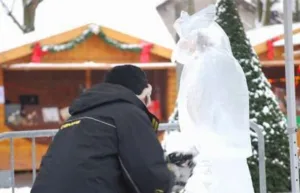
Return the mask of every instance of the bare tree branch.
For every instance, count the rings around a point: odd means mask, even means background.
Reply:
[[[7,5],[2,1],[4,0],[0,0],[0,2],[7,13],[8,16],[11,17],[11,18],[13,21],[23,33],[26,33],[26,31],[24,27],[24,26],[21,25],[16,18],[8,8]]]
[[[194,14],[195,12],[195,4],[194,0],[187,0],[188,12],[190,15]]]
[[[296,1],[295,4],[296,13],[295,16],[295,21],[299,22],[300,20],[300,9],[299,0],[294,0]]]
[[[264,2],[261,0],[257,0],[257,15],[259,23],[264,26],[267,25],[269,25],[271,22],[271,13],[272,15],[271,9],[274,4],[280,1],[278,0],[264,0]]]
[[[34,25],[35,19],[35,15],[37,6],[38,6],[41,1],[42,0],[33,0],[27,1],[29,0],[23,0],[24,14],[24,16],[23,23],[26,29],[26,33],[34,31],[35,27]]]

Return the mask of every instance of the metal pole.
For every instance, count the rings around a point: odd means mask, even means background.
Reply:
[[[252,122],[250,122],[250,128],[254,130],[256,132],[258,139],[258,144],[259,162],[259,181],[260,193],[267,193],[266,176],[265,156],[265,145],[264,136],[261,129],[259,127],[256,123]]]
[[[37,169],[36,164],[36,139],[34,136],[32,139],[32,182],[33,184],[36,178],[36,167]]]
[[[296,112],[295,91],[294,68],[293,44],[293,32],[292,28],[293,22],[293,10],[292,6],[293,4],[293,0],[284,0],[284,29],[285,51],[285,65],[286,85],[287,107],[287,126],[289,139],[290,149],[290,161],[291,179],[292,193],[299,193],[299,175],[298,166],[297,145],[297,141],[296,134],[297,130],[296,117]]]

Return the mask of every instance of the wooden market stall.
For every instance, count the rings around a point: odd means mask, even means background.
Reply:
[[[129,63],[139,66],[145,70],[150,82],[154,88],[153,99],[160,102],[160,117],[165,122],[173,110],[175,104],[177,92],[176,87],[176,75],[175,66],[169,62],[172,50],[157,43],[149,43],[140,38],[117,31],[106,27],[89,24],[47,37],[39,39],[33,39],[25,44],[19,44],[17,47],[0,52],[0,132],[23,130],[51,129],[58,128],[64,118],[65,110],[76,96],[94,84],[101,82],[106,71],[115,66]],[[275,90],[281,98],[283,97],[281,89],[284,85],[284,58],[282,46],[276,46],[276,42],[283,38],[283,31],[276,34],[270,34],[259,40],[255,39],[258,34],[269,34],[261,31],[253,33],[248,33],[251,42],[261,61],[266,76],[273,84]],[[26,170],[31,169],[31,139],[15,139],[14,143],[15,151],[15,170]],[[0,141],[0,170],[9,169],[9,140]],[[36,139],[36,160],[38,166],[48,146],[49,138]],[[295,34],[300,33],[300,24],[293,29]],[[295,55],[296,65],[300,64],[300,57]],[[296,51],[300,48],[297,44]],[[274,29],[267,29],[274,32]]]
[[[33,41],[21,46],[0,53],[0,132],[24,130],[53,129],[59,128],[64,119],[66,109],[75,97],[85,90],[93,85],[101,82],[105,72],[116,65],[131,64],[136,65],[144,69],[154,89],[152,98],[160,103],[160,107],[156,113],[160,116],[161,120],[166,121],[168,117],[173,110],[176,98],[176,76],[175,67],[170,61],[171,49],[162,46],[158,44],[144,42],[142,39],[119,32],[109,28],[91,24],[93,25],[85,25],[56,35]],[[15,170],[27,170],[31,169],[31,139],[14,139],[15,165]],[[10,167],[9,162],[9,140],[0,141],[0,170],[8,169]],[[36,140],[36,160],[38,166],[48,146],[50,138],[40,138]]]
[[[279,25],[269,26],[258,29],[248,32],[249,37],[251,42],[257,53],[260,61],[262,65],[262,69],[267,78],[271,84],[273,90],[278,100],[281,109],[284,114],[286,114],[286,108],[285,89],[286,85],[285,78],[285,60],[283,32],[283,25]],[[299,128],[300,126],[300,67],[300,24],[296,22],[293,26],[294,38],[294,43],[295,75],[296,99],[297,120]],[[298,132],[298,145],[300,148],[300,132]]]

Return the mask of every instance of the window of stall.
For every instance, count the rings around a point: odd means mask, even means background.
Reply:
[[[76,96],[78,96],[83,90],[85,86],[85,71],[47,71],[43,70],[25,71],[20,70],[18,71],[4,71],[4,82],[6,103],[5,108],[6,124],[13,130],[25,130],[48,129],[56,129],[65,120],[67,112],[67,108]]]

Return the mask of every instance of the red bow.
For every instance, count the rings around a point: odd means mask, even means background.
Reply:
[[[280,38],[278,37],[274,37],[276,38],[272,38],[272,39],[267,41],[267,57],[269,60],[273,60],[275,55],[274,51],[274,47],[273,43],[279,40]]]
[[[156,100],[153,100],[151,104],[148,108],[149,111],[153,114],[159,119],[161,119],[161,108],[160,101]]]
[[[153,46],[153,44],[149,43],[142,43],[142,48],[140,58],[140,62],[142,63],[146,63],[150,61],[150,56],[151,50]]]
[[[35,43],[33,47],[33,51],[31,59],[32,64],[33,63],[40,63],[42,58],[42,56],[44,56],[46,52],[47,51],[43,51],[41,46],[39,42]]]

